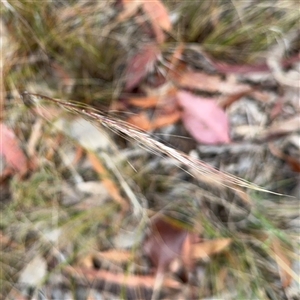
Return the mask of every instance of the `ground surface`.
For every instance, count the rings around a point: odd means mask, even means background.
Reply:
[[[158,1],[48,1],[34,2],[13,0],[1,2],[1,157],[0,280],[2,299],[299,299],[299,244],[300,154],[299,85],[300,62],[299,51],[300,15],[298,1]]]

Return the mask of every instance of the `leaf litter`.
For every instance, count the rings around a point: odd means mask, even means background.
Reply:
[[[187,246],[190,240],[186,239],[188,232],[179,227],[175,230],[176,227],[171,226],[163,222],[160,230],[152,228],[153,239],[146,240],[144,251],[150,258],[159,271],[155,276],[153,297],[158,297],[165,279],[166,274],[162,270],[169,266],[176,257],[191,257],[188,259],[206,259],[211,255],[219,252],[226,248],[231,243],[231,239],[218,240]],[[125,122],[122,122],[106,115],[100,114],[93,109],[87,107],[83,108],[72,102],[63,102],[60,100],[38,95],[29,95],[52,101],[72,112],[77,112],[86,117],[94,123],[96,121],[109,128],[132,138],[145,146],[147,141],[147,146],[156,152],[159,150],[164,150],[163,154],[167,154],[188,166],[187,162],[192,162],[193,166],[190,172],[199,172],[199,175],[209,174],[210,179],[220,183],[220,179],[222,179],[222,183],[231,188],[236,189],[235,184],[244,187],[266,191],[256,186],[244,182],[239,179],[225,173],[219,172],[198,160],[188,156],[164,145],[152,139],[150,135],[132,126]],[[110,276],[104,272],[98,279],[102,280],[101,276],[106,277],[106,280],[111,281]],[[177,230],[184,234],[169,234],[169,229],[172,232]],[[201,170],[195,168],[195,162],[201,166]],[[193,264],[190,262],[186,261],[186,266]],[[166,247],[166,254],[162,249]],[[182,253],[183,249],[190,249]],[[162,222],[158,219],[158,225]],[[166,255],[169,251],[172,255]],[[157,234],[154,233],[159,232],[157,241]],[[87,272],[82,269],[81,272]],[[142,286],[146,284],[141,282]]]
[[[290,207],[289,200],[274,198],[267,194],[259,195],[254,191],[271,184],[263,190],[292,195],[280,180],[293,181],[287,161],[295,154],[297,133],[276,126],[267,134],[274,121],[268,117],[268,108],[274,105],[274,97],[280,84],[284,85],[282,110],[275,118],[283,121],[295,115],[295,105],[286,98],[291,88],[273,69],[284,66],[279,72],[292,73],[298,59],[289,61],[297,46],[296,41],[290,40],[286,54],[288,63],[281,57],[272,57],[272,71],[276,80],[269,74],[259,84],[249,72],[270,72],[270,67],[265,63],[237,65],[226,62],[253,61],[263,53],[250,51],[254,45],[263,51],[277,38],[262,22],[257,28],[263,28],[263,37],[259,32],[251,42],[244,30],[249,24],[249,15],[260,19],[259,7],[253,6],[251,11],[243,4],[236,3],[234,8],[243,14],[243,22],[228,27],[235,38],[229,36],[223,18],[231,19],[231,8],[220,3],[170,3],[124,0],[115,11],[115,4],[109,3],[102,14],[103,4],[74,3],[62,8],[57,5],[54,11],[60,10],[66,14],[59,18],[61,25],[59,36],[65,37],[63,45],[54,30],[50,44],[42,40],[45,32],[41,32],[36,18],[30,18],[30,9],[25,10],[28,14],[11,5],[36,33],[35,41],[52,57],[50,64],[58,66],[57,71],[46,75],[57,87],[57,92],[47,103],[54,102],[77,115],[77,121],[64,123],[60,128],[60,136],[56,136],[51,123],[57,124],[64,118],[59,107],[38,106],[34,115],[18,124],[15,113],[6,117],[23,136],[19,141],[26,142],[29,136],[28,156],[38,158],[38,166],[33,175],[25,178],[7,177],[12,201],[3,221],[6,235],[16,243],[27,241],[23,258],[35,244],[46,246],[47,267],[53,272],[42,289],[51,299],[54,291],[60,293],[59,299],[70,298],[70,292],[65,294],[51,282],[65,262],[60,259],[67,256],[69,266],[61,269],[76,280],[66,286],[79,283],[88,289],[88,297],[98,297],[96,289],[104,294],[114,285],[114,294],[126,298],[193,298],[250,296],[249,291],[257,298],[282,298],[295,279],[290,258],[284,253],[289,241],[290,232],[285,230],[283,214]],[[102,184],[109,181],[116,187],[93,199],[98,205],[85,206],[71,201],[66,208],[52,189],[60,190],[59,181],[74,189],[73,194],[85,198],[89,196],[74,185],[77,179],[87,185],[97,179],[98,172]],[[178,138],[179,119],[183,122],[191,135],[198,133],[187,125],[192,120],[184,119],[185,109],[191,113],[199,130],[208,129],[206,139],[199,135],[197,148],[189,155],[166,145],[170,136]],[[130,125],[129,118],[114,117],[102,112],[101,105],[94,109],[89,106],[63,99],[80,99],[83,103],[96,104],[112,96],[126,99],[118,101],[123,112],[143,118]],[[256,232],[271,232],[278,236],[279,243],[273,243],[268,253],[265,245],[249,244],[250,228],[255,228]],[[120,135],[102,146],[96,135],[88,142],[86,138],[100,123]],[[15,82],[24,82],[36,72],[30,68],[20,76],[21,65],[13,71],[14,79],[4,83],[15,92]],[[49,190],[38,188],[36,192],[23,192],[23,186],[30,187],[35,181],[45,188],[44,175],[54,174]],[[62,233],[54,242],[56,248],[42,243],[52,227],[59,227]],[[223,130],[202,114],[207,101],[211,104],[214,118],[222,120]],[[123,241],[136,235],[140,237],[136,245],[133,240],[124,256],[120,245],[114,242],[116,237]],[[124,60],[116,69],[109,62],[126,57],[124,49],[139,49],[129,62]],[[170,105],[160,101],[169,97],[170,89],[175,95],[193,99],[178,107],[176,97],[171,97]],[[49,20],[43,29],[57,21],[48,5],[44,3]],[[167,256],[164,274],[152,273],[159,261],[163,262]],[[275,141],[276,157],[272,156],[263,139]],[[84,33],[73,21],[75,14],[83,16]],[[115,189],[125,202],[119,204],[113,201]],[[86,257],[86,265],[79,265],[72,257]],[[15,217],[22,222],[10,222],[9,213],[16,211]],[[143,243],[150,244],[147,258],[141,247]],[[26,60],[30,54],[24,47],[19,51]],[[115,141],[124,147],[120,153],[114,149]],[[155,213],[160,210],[165,217],[157,219],[155,227]],[[103,36],[96,38],[99,23],[103,29]],[[205,7],[208,14],[200,20],[198,16]],[[188,59],[185,49],[197,49]],[[66,143],[80,145],[66,151]],[[100,89],[90,76],[99,78]],[[151,152],[137,151],[136,144]],[[31,96],[27,100],[47,98],[43,96]],[[281,18],[278,23],[288,24],[288,18]],[[111,84],[110,77],[115,75],[116,87]],[[183,175],[175,166],[185,169],[188,173]],[[241,56],[235,49],[248,49]],[[281,284],[273,285],[273,278],[281,280]],[[288,0],[283,6],[283,12],[291,4]],[[242,181],[239,177],[246,178],[257,185]],[[275,15],[270,14],[269,21],[274,24]],[[31,43],[27,32],[22,32],[23,36]],[[73,65],[75,48],[78,61]],[[40,88],[34,93],[48,94]],[[88,253],[95,249],[94,260]],[[20,30],[11,31],[16,38]],[[268,35],[269,40],[264,45],[263,38]],[[127,100],[141,97],[140,102]],[[51,122],[40,121],[39,115]],[[37,14],[45,12],[37,6]],[[37,68],[43,72],[43,62]],[[128,78],[120,78],[120,74],[127,74]],[[74,42],[69,34],[75,32]],[[116,48],[120,49],[120,56],[116,55]],[[211,9],[215,18],[209,18]],[[57,47],[61,49],[59,55],[55,52]],[[70,74],[79,77],[73,81]],[[33,238],[38,231],[40,239]],[[85,126],[80,120],[88,119]],[[94,58],[81,61],[81,57]],[[76,154],[82,145],[81,155]],[[86,129],[81,131],[77,123]],[[173,232],[181,232],[173,238]],[[201,270],[205,270],[205,275],[201,277]],[[204,50],[198,51],[200,43]],[[244,188],[248,188],[250,193],[245,193]],[[274,213],[277,207],[281,214]],[[256,135],[258,129],[263,135]],[[14,266],[12,254],[10,260]],[[251,272],[255,277],[247,276]]]

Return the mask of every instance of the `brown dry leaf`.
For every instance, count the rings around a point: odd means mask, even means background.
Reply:
[[[185,240],[187,239],[188,235],[188,231],[180,227],[176,224],[170,219],[164,216],[158,216],[153,219],[151,223],[151,233],[145,241],[143,247],[145,254],[149,256],[150,259],[158,271],[165,271],[173,260],[181,256]]]
[[[80,258],[78,262],[78,265],[83,268],[93,268],[94,266],[94,253],[90,253],[86,255],[85,256]]]
[[[182,115],[182,113],[178,110],[176,110],[172,113],[166,114],[158,116],[154,119],[151,125],[151,129],[158,129],[165,126],[173,124],[177,122],[181,119]]]
[[[112,249],[114,250],[111,250],[103,252],[98,252],[94,254],[95,259],[96,258],[103,259],[117,263],[125,263],[132,259],[133,255],[134,254],[130,251],[118,250]]]
[[[45,142],[47,150],[46,155],[45,153],[45,158],[49,161],[51,161],[52,160],[54,155],[56,154],[60,144],[62,143],[63,137],[60,133],[59,135],[55,137],[52,139],[47,139]]]
[[[182,58],[182,55],[185,48],[184,45],[184,43],[180,43],[176,48],[171,58],[171,59],[170,63],[171,69],[176,68],[177,64],[181,62]]]
[[[220,239],[202,242],[203,243],[192,244],[192,248],[191,252],[192,258],[197,260],[202,259],[206,259],[210,256],[214,254],[222,252],[224,250],[231,244],[232,240],[231,238],[227,238],[223,239]]]
[[[245,92],[249,92],[249,86],[245,84],[240,84],[232,82],[227,81],[223,81],[219,76],[215,75],[209,75],[205,73],[190,71],[182,73],[177,73],[174,77],[173,73],[173,80],[182,87],[192,89],[196,89],[213,93],[217,92],[227,94],[240,94]]]
[[[134,115],[128,118],[126,121],[132,125],[133,125],[139,128],[140,129],[147,131],[151,129],[151,123],[147,116],[147,114],[143,112],[140,113],[135,115]]]
[[[216,62],[212,61],[213,65],[220,73],[224,73],[229,74],[227,73],[236,74],[244,74],[253,73],[270,72],[270,70],[267,64],[247,65],[233,65],[227,64],[223,62]]]
[[[285,158],[285,159],[288,163],[293,171],[296,172],[300,173],[300,165],[299,156],[298,159],[295,158],[291,156],[286,155]]]
[[[85,268],[93,268],[95,259],[102,260],[106,260],[111,262],[120,264],[125,263],[129,261],[133,258],[133,253],[129,251],[112,249],[114,250],[110,250],[102,252],[96,252],[90,253],[81,258],[80,259],[78,263],[79,266]]]
[[[0,144],[0,155],[1,155],[5,158],[8,165],[21,175],[23,175],[27,172],[28,168],[28,161],[24,153],[20,147],[19,143],[15,134],[12,129],[8,128],[4,123],[0,123],[0,133],[1,137]]]
[[[122,4],[126,6],[126,5],[130,5],[136,3],[137,3],[141,4],[141,0],[121,0]]]
[[[287,257],[286,252],[286,251],[282,246],[280,242],[276,237],[272,241],[271,247],[273,251],[273,255],[279,268],[281,280],[283,288],[287,288],[291,283],[293,277],[295,280],[299,280],[296,278],[298,277],[291,268],[292,264],[291,260]]]
[[[104,281],[112,284],[116,284],[124,287],[124,285],[130,288],[136,289],[142,287],[152,289],[155,283],[155,276],[145,276],[131,275],[120,273],[114,273],[107,271],[99,270],[95,270],[87,268],[73,267],[67,266],[62,270],[70,276],[74,277],[77,279],[82,280],[88,284],[93,283],[94,285],[98,281]],[[164,287],[178,289],[182,286],[179,282],[170,278],[164,278]]]
[[[145,77],[151,69],[153,69],[154,64],[159,57],[160,53],[160,49],[156,45],[152,44],[147,44],[135,55],[129,60],[126,71],[125,80],[126,80],[125,87],[125,91],[129,91],[136,87]]]
[[[80,161],[82,158],[84,154],[84,149],[82,147],[78,146],[76,146],[76,149],[75,156],[72,161],[72,165],[77,165]]]
[[[141,2],[138,0],[122,0],[123,6],[124,6],[124,10],[120,13],[117,19],[117,22],[122,22],[128,19],[137,13],[138,10],[141,5]]]
[[[269,101],[270,101],[271,98],[269,93],[267,92],[256,90],[252,90],[250,94],[251,94],[251,97],[258,101],[263,102],[261,103],[265,103]]]
[[[150,108],[154,107],[158,104],[159,100],[160,100],[158,96],[151,96],[149,97],[145,97],[133,98],[129,98],[131,99],[127,100],[128,104],[138,107],[143,108]]]
[[[121,195],[117,186],[110,178],[109,174],[100,161],[96,154],[95,154],[91,152],[87,152],[87,155],[93,167],[97,172],[102,180],[103,183],[107,190],[115,201],[119,204],[120,204],[123,210],[123,211],[127,211],[129,207],[128,203],[126,201]]]
[[[149,1],[145,0],[143,2],[143,7],[144,11],[148,14],[152,21],[154,23],[158,24],[162,29],[166,31],[171,31],[172,27],[171,21],[167,10],[163,3],[159,0],[153,0]]]
[[[300,162],[299,157],[297,158],[295,158],[291,156],[286,154],[276,147],[273,143],[269,143],[269,148],[271,153],[275,156],[287,162],[293,171],[296,172],[300,173]]]
[[[269,73],[270,71],[268,64],[264,63],[253,65],[233,65],[227,64],[223,62],[218,62],[212,61],[212,62],[214,66],[219,72],[224,73],[246,74],[251,73],[263,73],[261,72]],[[300,61],[300,54],[298,53],[288,58],[284,59],[280,62],[280,65],[284,68],[288,67],[292,64]]]
[[[168,12],[166,8],[162,2],[158,0],[152,0],[150,1],[144,0],[142,6],[144,11],[149,17],[154,32],[158,43],[160,43],[164,42],[165,38],[165,34],[164,34],[163,30],[168,31],[172,30],[172,26],[170,18]]]
[[[270,117],[272,120],[276,118],[283,110],[284,105],[284,101],[283,97],[279,97],[279,98],[273,106],[273,107],[270,113]]]
[[[176,91],[169,90],[167,95],[157,95],[145,97],[135,98],[130,98],[128,101],[129,104],[142,108],[146,108],[159,107],[156,111],[155,118],[150,121],[145,112],[140,112],[140,113],[130,117],[127,120],[127,122],[137,127],[146,131],[160,128],[168,125],[173,124],[180,120],[181,116],[181,112],[177,104],[176,97]]]
[[[283,120],[272,124],[268,129],[264,131],[263,136],[269,137],[270,136],[281,134],[287,134],[285,133],[295,132],[299,130],[300,130],[300,118],[299,114],[296,114],[296,115],[292,117],[289,119]]]
[[[202,90],[210,92],[218,92],[219,90],[219,86],[221,82],[221,79],[217,76],[209,75],[205,73],[195,72],[191,71],[187,71],[183,73],[177,73],[175,78],[173,78],[181,87]]]
[[[193,265],[193,262],[191,254],[192,252],[192,246],[196,241],[198,237],[197,236],[195,233],[189,233],[187,237],[184,242],[182,249],[181,258],[186,269],[187,270],[191,270]]]
[[[220,72],[220,73],[233,74],[239,74],[260,73],[270,73],[270,68],[268,64],[264,63],[253,65],[233,65],[227,64],[223,62],[218,62],[212,61],[214,68]],[[300,54],[298,53],[293,56],[285,59],[284,59],[280,62],[279,62],[282,67],[285,68],[296,62],[300,62]]]
[[[241,98],[250,93],[251,93],[252,89],[250,86],[247,90],[246,88],[245,90],[238,93],[226,95],[227,96],[223,97],[217,101],[219,107],[224,108],[222,109],[227,109],[230,105],[237,101]]]

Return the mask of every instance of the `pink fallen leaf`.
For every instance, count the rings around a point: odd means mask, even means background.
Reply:
[[[125,91],[129,91],[136,87],[145,77],[151,69],[153,69],[154,64],[159,57],[160,51],[156,45],[147,45],[143,48],[129,61],[126,72],[126,78]]]
[[[1,137],[0,144],[0,155],[2,155],[6,160],[7,164],[18,172],[22,175],[26,173],[28,167],[27,160],[27,159],[20,147],[16,136],[14,132],[4,124],[0,122],[0,133]]]
[[[199,142],[209,144],[228,143],[230,142],[228,121],[227,117],[225,113],[217,104],[214,99],[203,98],[195,95],[191,93],[184,91],[179,91],[177,94],[179,104],[183,109],[182,121],[185,127],[192,136]]]

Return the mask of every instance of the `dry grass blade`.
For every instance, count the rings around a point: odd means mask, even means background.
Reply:
[[[39,105],[39,99],[49,100],[50,102],[55,103],[65,109],[73,113],[78,114],[85,118],[97,126],[101,125],[118,134],[130,140],[134,140],[136,142],[143,148],[156,154],[162,154],[174,160],[178,163],[178,167],[185,168],[185,171],[195,177],[199,177],[196,174],[207,177],[209,180],[235,190],[238,187],[248,188],[254,190],[278,195],[282,195],[263,188],[231,174],[217,170],[206,163],[196,158],[190,156],[166,145],[161,142],[154,139],[147,133],[131,125],[124,121],[104,114],[92,107],[71,101],[64,101],[33,93],[23,92],[22,96],[24,103]]]

